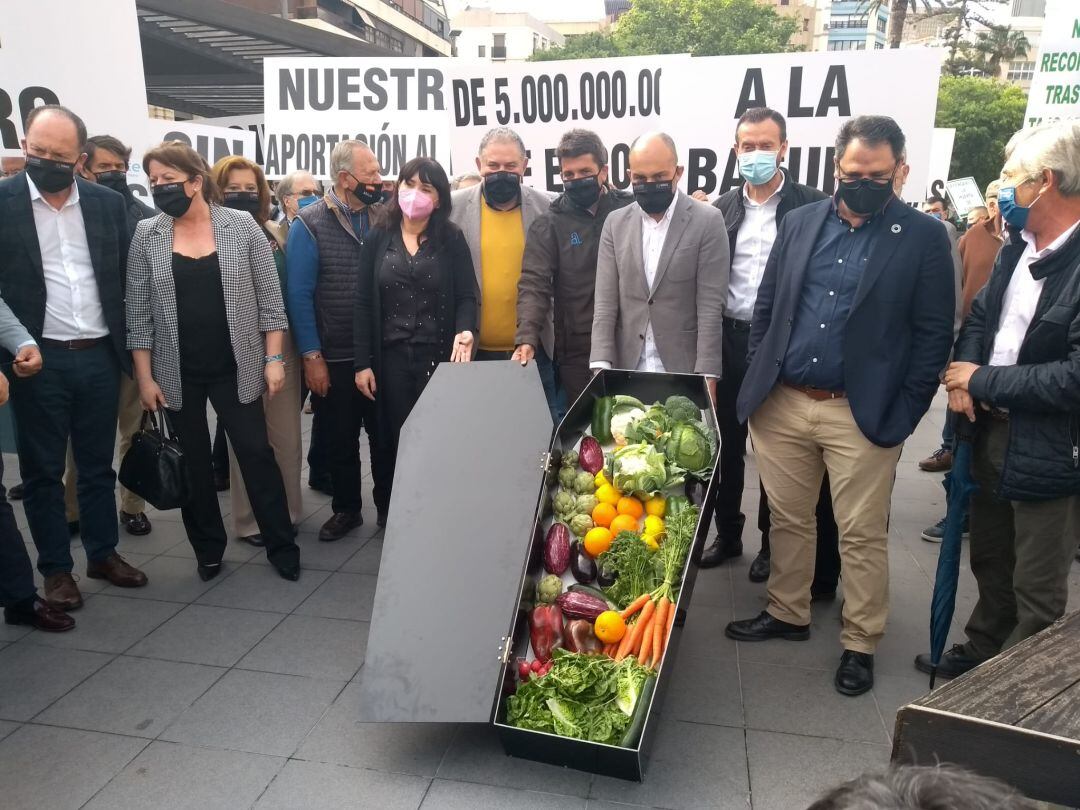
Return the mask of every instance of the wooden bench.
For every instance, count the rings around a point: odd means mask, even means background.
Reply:
[[[902,708],[897,714],[892,761],[905,764],[953,763],[1008,782],[1033,799],[1080,807],[1080,610],[961,677]]]

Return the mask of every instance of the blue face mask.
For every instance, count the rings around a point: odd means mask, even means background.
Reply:
[[[758,150],[739,154],[738,161],[740,173],[749,185],[758,186],[768,183],[775,175],[778,170],[777,158],[778,152]]]
[[[305,196],[298,197],[297,204],[298,209],[302,209],[318,201],[321,197],[318,195]]]
[[[942,214],[936,211],[928,212],[931,217],[937,220],[942,221]]]
[[[998,205],[1000,213],[1006,223],[1020,229],[1026,228],[1030,210],[1038,198],[1028,206],[1020,206],[1015,199],[1016,186],[1004,186],[999,189]]]

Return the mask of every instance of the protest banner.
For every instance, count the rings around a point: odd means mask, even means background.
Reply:
[[[261,114],[208,118],[199,120],[200,124],[251,131],[255,136],[255,161],[261,165],[263,164],[263,142],[265,127],[265,117]]]
[[[985,203],[980,189],[973,176],[948,180],[946,184],[946,189],[958,216],[963,217],[974,208],[985,207]]]
[[[203,121],[177,121],[161,119],[146,119],[140,138],[134,142],[128,173],[128,184],[132,191],[151,205],[148,179],[141,159],[148,149],[164,141],[179,140],[189,145],[203,157],[211,166],[223,157],[238,155],[257,162],[256,134],[249,130],[210,125]]]
[[[109,133],[130,144],[140,137],[147,118],[146,94],[139,34],[134,0],[101,0],[93,3],[64,0],[35,0],[32,6],[26,4],[23,13],[5,11],[0,17],[0,156],[21,156],[25,117],[33,107],[45,104],[59,104],[69,107],[84,119],[90,135]],[[88,52],[89,39],[96,32],[107,32],[107,47],[93,48],[93,65],[80,68],[71,61]],[[28,34],[27,24],[33,19],[43,26],[39,35]]]
[[[929,166],[929,179],[926,189],[926,196],[944,196],[946,192],[945,184],[949,177],[952,155],[954,147],[956,130],[952,128],[934,128],[931,138],[931,148]]]
[[[1080,4],[1074,0],[1048,0],[1040,40],[1039,53],[1028,97],[1028,104],[1025,117],[1025,126],[1034,126],[1044,123],[1080,118]]]
[[[318,177],[328,177],[330,153],[337,142],[351,138],[366,142],[375,152],[384,175],[396,176],[401,166],[415,156],[428,156],[449,167],[451,113],[448,106],[450,88],[446,73],[449,60],[424,59],[326,58],[285,57],[264,59],[264,111],[265,115],[264,168],[269,177],[278,178],[298,169],[306,169]]]

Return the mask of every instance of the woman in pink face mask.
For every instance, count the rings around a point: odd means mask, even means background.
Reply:
[[[356,386],[360,393],[376,403],[377,435],[395,454],[401,428],[439,362],[470,362],[476,341],[478,313],[476,279],[469,249],[461,230],[449,221],[451,198],[449,181],[443,168],[431,158],[415,158],[400,169],[395,196],[372,211],[373,229],[364,241],[358,280],[354,327]]]

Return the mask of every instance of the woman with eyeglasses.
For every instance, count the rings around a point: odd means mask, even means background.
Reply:
[[[280,392],[274,396],[262,395],[268,437],[284,482],[291,522],[294,526],[299,523],[302,512],[302,498],[300,481],[302,452],[300,413],[300,372],[299,361],[291,335],[286,333],[283,338],[285,380]],[[281,289],[286,289],[285,236],[283,226],[269,220],[270,190],[261,167],[242,156],[229,156],[218,161],[211,170],[211,176],[217,186],[222,189],[224,204],[227,208],[248,212],[263,230],[272,252]],[[259,532],[235,454],[229,451],[229,469],[233,524],[237,539],[261,548],[265,543]]]
[[[208,400],[223,423],[237,458],[270,563],[285,580],[299,579],[299,550],[294,541],[284,484],[267,436],[262,394],[280,395],[285,381],[284,341],[287,324],[279,280],[267,235],[249,214],[221,206],[222,197],[203,158],[183,142],[169,141],[147,151],[143,161],[159,216],[139,222],[129,251],[126,304],[128,335],[141,400],[146,410],[168,409],[186,459],[190,499],[180,511],[204,582],[219,576],[227,540],[214,486],[206,412]]]
[[[407,162],[400,171],[393,197],[375,214],[374,227],[361,250],[354,324],[356,387],[364,396],[376,402],[380,441],[386,443],[388,460],[395,461],[400,430],[440,361],[468,362],[471,358],[478,327],[478,291],[470,252],[462,231],[450,221],[451,197],[448,177],[436,160],[420,157]]]

